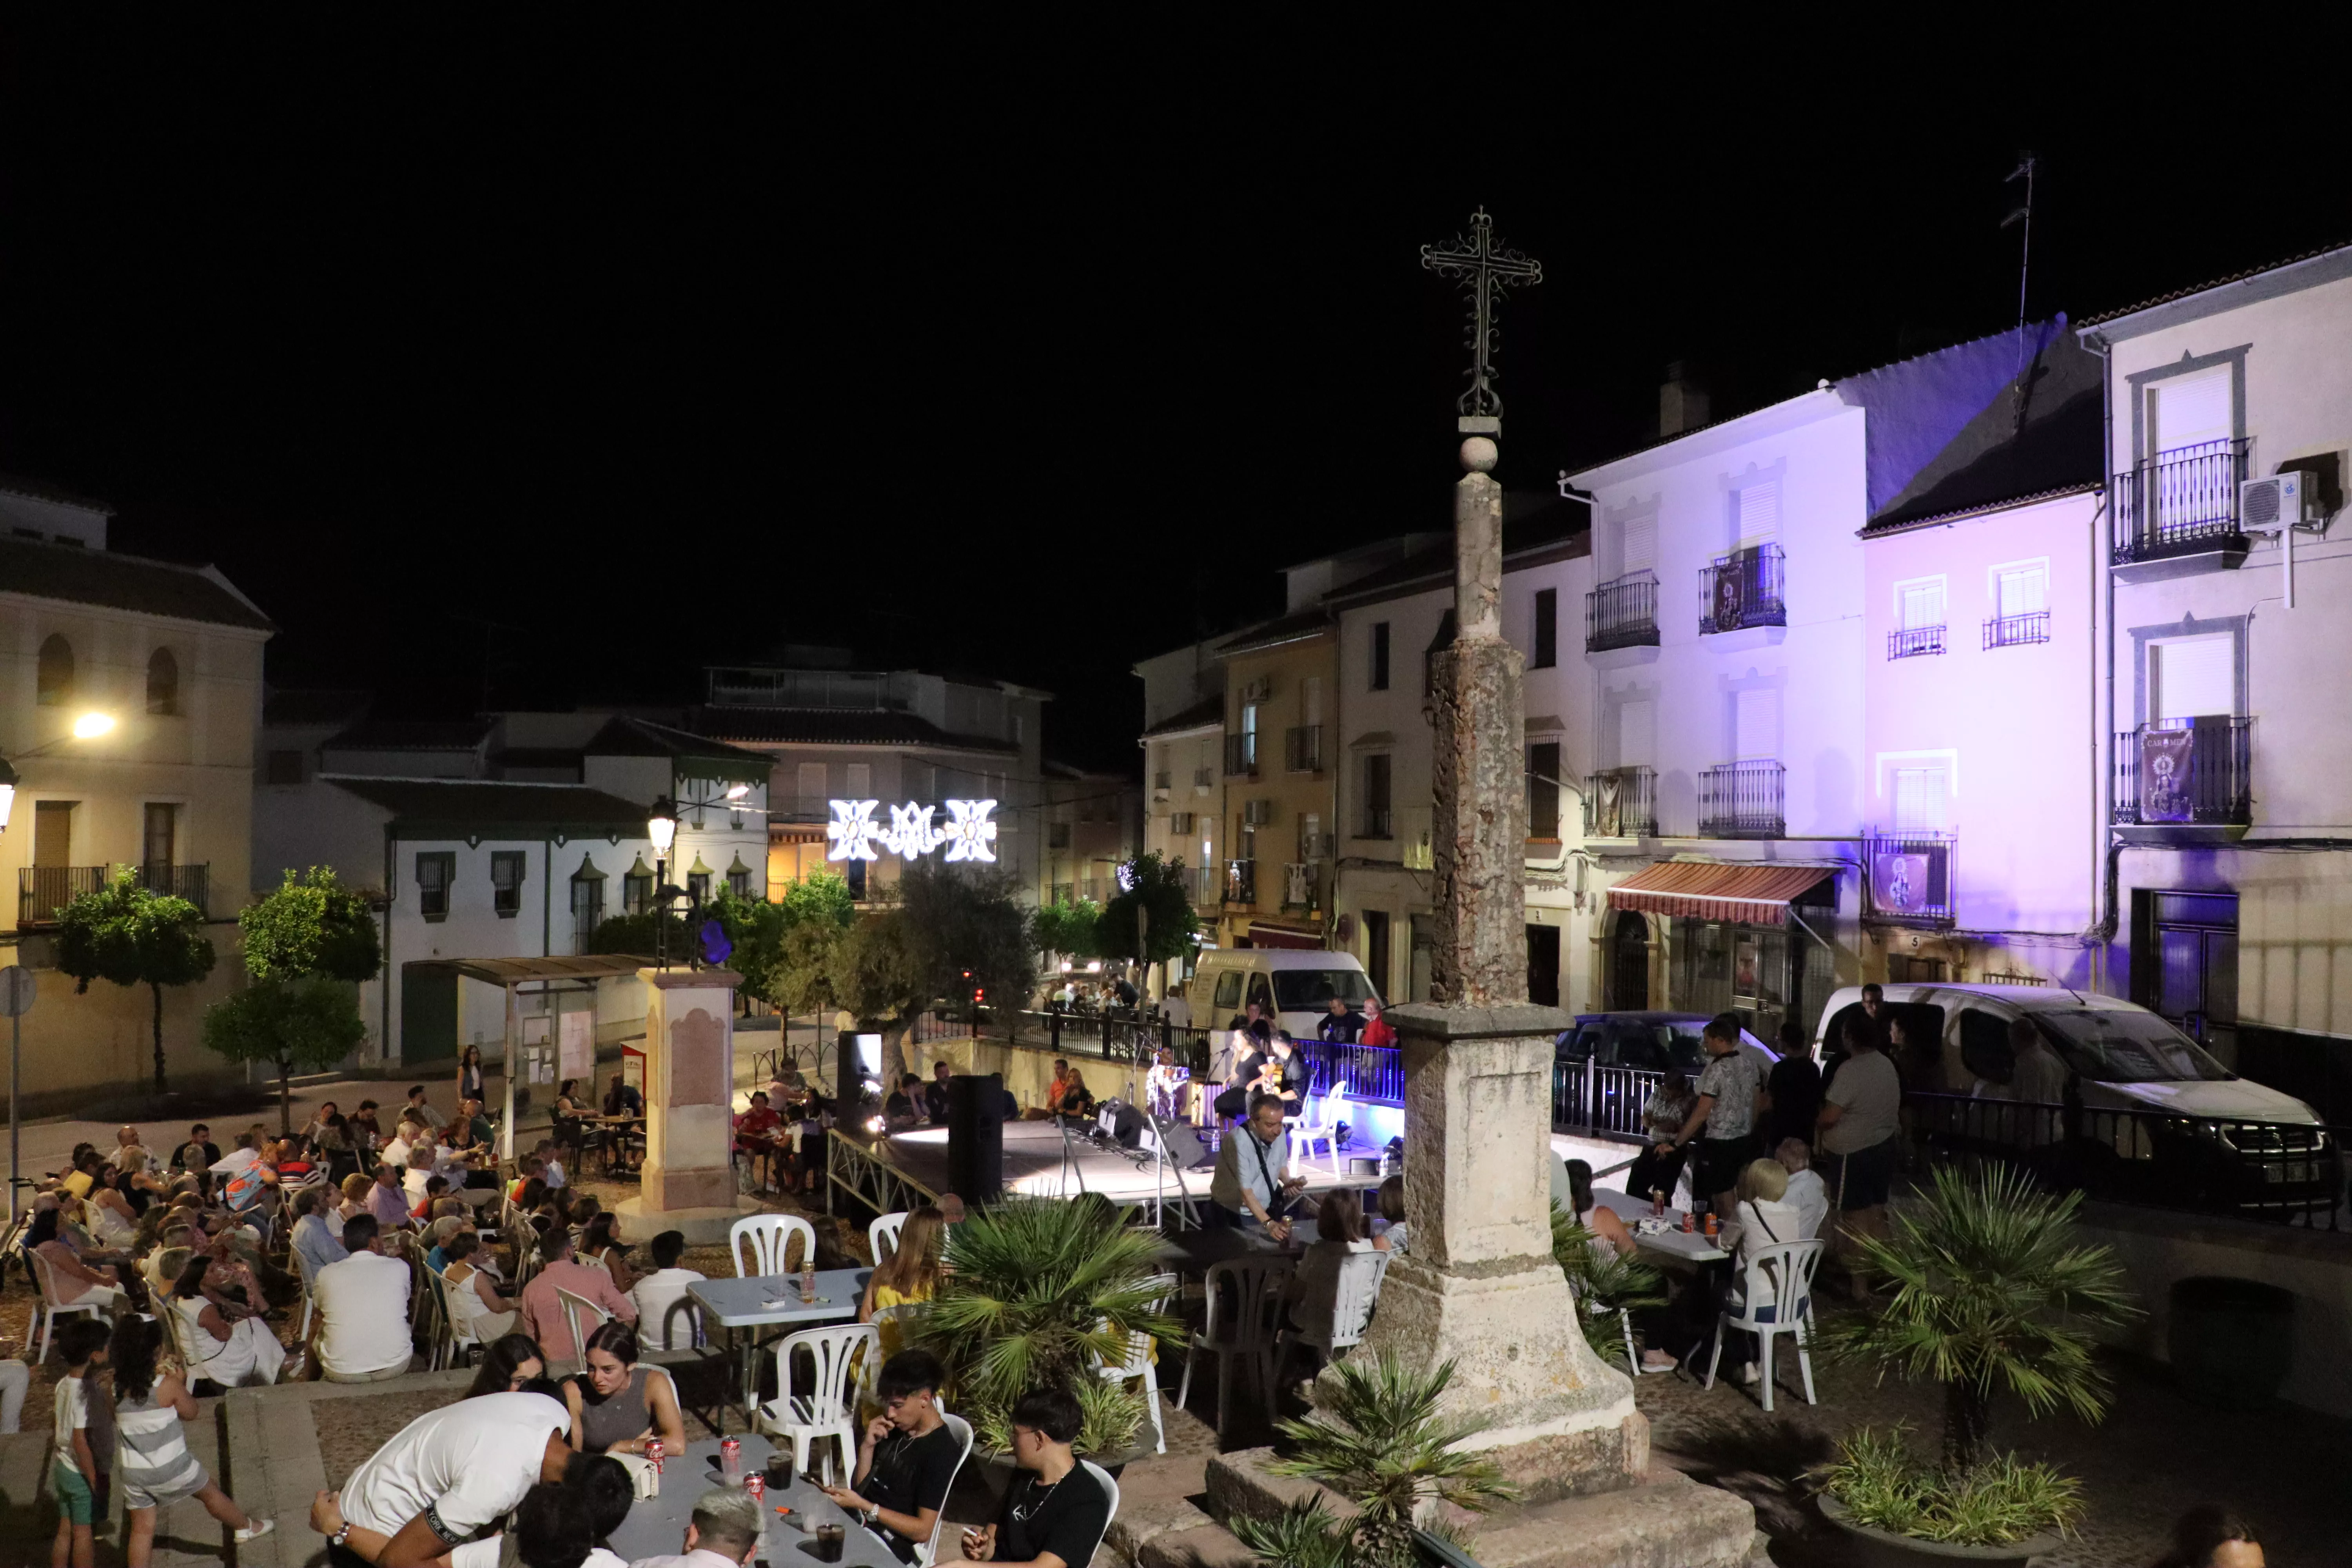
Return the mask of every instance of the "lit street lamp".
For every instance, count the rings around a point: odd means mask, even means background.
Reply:
[[[69,739],[88,740],[105,735],[115,728],[116,721],[110,714],[90,710],[75,719],[69,735],[16,754],[19,761],[54,750]],[[0,755],[0,831],[5,831],[10,819],[15,794],[21,779],[6,757]]]
[[[646,828],[656,857],[652,908],[656,917],[656,961],[660,967],[667,968],[667,913],[678,900],[686,899],[689,905],[689,925],[698,932],[702,924],[700,893],[668,883],[667,867],[679,824],[680,805],[666,794],[653,802]],[[730,786],[719,798],[688,802],[683,809],[695,811],[719,805],[737,814],[746,809],[740,803],[750,795],[751,785],[739,782]]]

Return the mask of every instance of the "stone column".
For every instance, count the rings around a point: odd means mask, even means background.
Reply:
[[[640,1194],[617,1205],[630,1236],[641,1242],[664,1230],[677,1229],[695,1246],[724,1241],[732,1222],[758,1206],[738,1198],[732,1167],[731,1096],[733,1080],[732,1001],[740,975],[723,970],[644,969],[638,977],[647,986],[646,1098],[647,1112],[647,1148]]]
[[[1570,1017],[1527,1001],[1524,923],[1524,733],[1521,657],[1500,636],[1500,499],[1494,442],[1476,435],[1462,445],[1465,475],[1456,490],[1458,641],[1434,659],[1435,874],[1438,944],[1432,969],[1436,1000],[1391,1009],[1405,1063],[1405,1192],[1412,1250],[1390,1268],[1360,1357],[1392,1350],[1415,1369],[1454,1362],[1445,1411],[1487,1424],[1469,1447],[1494,1449],[1530,1502],[1632,1484],[1647,1467],[1647,1421],[1634,1410],[1630,1380],[1592,1355],[1576,1321],[1576,1305],[1549,1244],[1552,1041]]]

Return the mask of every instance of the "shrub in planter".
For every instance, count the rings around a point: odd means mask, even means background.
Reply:
[[[1131,1333],[1150,1333],[1168,1342],[1181,1336],[1176,1321],[1153,1310],[1156,1235],[1122,1225],[1118,1209],[1100,1202],[1009,1198],[952,1228],[939,1293],[920,1320],[919,1339],[949,1369],[950,1407],[973,1424],[977,1446],[992,1454],[1010,1449],[1009,1411],[1025,1392],[1048,1386],[1066,1390],[1076,1397],[1087,1417],[1075,1448],[1086,1456],[1117,1455],[1129,1448],[1147,1415],[1143,1396],[1095,1375],[1095,1360],[1121,1361]]]
[[[1597,1237],[1555,1202],[1551,1211],[1552,1255],[1563,1270],[1580,1310],[1578,1317],[1588,1344],[1603,1363],[1630,1373],[1622,1328],[1613,1316],[1617,1310],[1636,1311],[1666,1304],[1661,1277],[1654,1267],[1596,1245]],[[1598,1308],[1609,1315],[1595,1315]]]
[[[1937,1168],[1931,1192],[1896,1215],[1888,1237],[1859,1239],[1859,1266],[1895,1289],[1883,1309],[1827,1323],[1820,1336],[1826,1351],[1943,1386],[1940,1461],[1932,1465],[1913,1458],[1899,1432],[1885,1438],[1865,1430],[1848,1441],[1839,1461],[1819,1473],[1824,1490],[1853,1522],[1923,1540],[1992,1548],[2070,1525],[2076,1484],[2047,1469],[1986,1452],[1990,1411],[1997,1394],[2013,1395],[2036,1417],[2063,1404],[2088,1423],[2103,1417],[2109,1386],[2095,1358],[2096,1331],[2121,1323],[2137,1311],[2109,1249],[2077,1243],[2073,1229],[2080,1195],[2043,1194],[2024,1173],[1992,1165],[1973,1173]]]

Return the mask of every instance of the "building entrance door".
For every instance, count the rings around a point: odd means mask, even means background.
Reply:
[[[2190,893],[2138,889],[2134,894],[2136,935],[2131,964],[2134,999],[2166,1017],[2209,1049],[2225,1066],[2235,1068],[2238,995],[2238,900],[2234,894]]]
[[[1638,913],[1627,910],[1619,913],[1613,934],[1610,1007],[1616,1011],[1634,1011],[1649,1009],[1649,947],[1646,919]]]
[[[1557,1007],[1559,1004],[1559,929],[1554,926],[1528,924],[1525,927],[1528,960],[1528,982],[1529,1001],[1538,1005]]]
[[[1391,1000],[1391,945],[1390,916],[1384,911],[1368,910],[1363,914],[1366,940],[1367,965],[1373,990],[1386,1005]]]

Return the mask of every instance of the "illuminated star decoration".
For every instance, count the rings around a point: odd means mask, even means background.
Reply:
[[[830,802],[834,820],[827,825],[828,860],[854,859],[870,861],[879,858],[877,844],[886,831],[872,818],[880,803],[874,800],[834,800]]]
[[[944,836],[932,823],[936,808],[910,801],[902,806],[891,806],[892,826],[880,836],[884,847],[911,862],[937,848]]]
[[[990,816],[998,803],[992,799],[980,800],[950,800],[945,803],[951,816],[943,835],[948,847],[947,859],[993,862],[997,858],[993,847],[998,835],[998,826]]]

